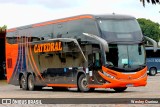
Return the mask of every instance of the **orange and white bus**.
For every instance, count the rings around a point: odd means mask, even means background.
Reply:
[[[6,61],[7,79],[8,83],[15,85],[19,85],[21,89],[28,90],[32,90],[44,87],[63,88],[77,88],[78,90],[83,92],[92,91],[96,88],[111,88],[116,91],[121,92],[127,89],[127,87],[134,87],[145,86],[147,83],[147,69],[145,60],[146,56],[145,57],[144,38],[150,41],[154,44],[154,48],[156,49],[156,45],[155,41],[149,38],[143,36],[139,25],[135,18],[131,16],[123,15],[114,15],[82,15],[61,19],[44,22],[11,29],[7,30],[6,41]]]

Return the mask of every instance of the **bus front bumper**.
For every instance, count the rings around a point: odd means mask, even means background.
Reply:
[[[136,72],[137,73],[130,74],[126,74],[119,72],[114,71],[110,69],[103,67],[102,68],[103,72],[98,71],[100,72],[98,72],[101,77],[105,80],[106,80],[106,83],[105,83],[101,85],[97,85],[91,84],[87,86],[90,88],[111,88],[126,87],[134,87],[145,86],[147,83],[147,67],[145,67],[145,68],[141,70]]]

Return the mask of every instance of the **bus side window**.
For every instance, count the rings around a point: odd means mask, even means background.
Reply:
[[[96,67],[100,67],[100,53],[95,53],[95,65]]]
[[[18,42],[17,37],[7,37],[7,42],[11,44],[14,44]]]
[[[38,41],[42,40],[38,37],[31,37],[31,42]]]
[[[83,32],[84,32],[96,35],[97,35],[98,37],[99,33],[95,20],[89,19],[84,19],[83,22],[83,28],[82,26]]]

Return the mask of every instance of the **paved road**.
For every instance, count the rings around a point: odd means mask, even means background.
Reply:
[[[5,81],[0,81],[0,98],[160,98],[160,74],[157,75],[152,77],[153,76],[149,76],[148,78],[148,82],[147,86],[143,87],[129,87],[125,92],[121,93],[116,93],[111,89],[96,89],[95,92],[87,93],[82,93],[78,92],[74,89],[72,89],[69,91],[53,91],[52,88],[46,87],[39,91],[25,91],[19,88],[19,86],[15,86],[7,84]],[[123,107],[123,105],[114,105],[117,107]],[[102,107],[106,107],[107,106],[101,105],[98,106]],[[138,105],[131,105],[131,107],[135,107]],[[160,107],[160,105],[155,105],[153,106]],[[152,106],[150,105],[148,105],[148,107]],[[88,105],[85,106],[89,107],[88,106]],[[95,107],[95,105],[92,106]],[[112,105],[108,106],[110,107]],[[73,107],[72,104],[71,106]],[[62,104],[61,106],[63,106]],[[76,106],[75,104],[74,106]],[[145,106],[147,106],[146,104]]]

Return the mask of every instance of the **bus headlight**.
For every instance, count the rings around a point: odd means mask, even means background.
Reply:
[[[112,79],[116,78],[115,77],[105,72],[103,72],[106,76]]]

